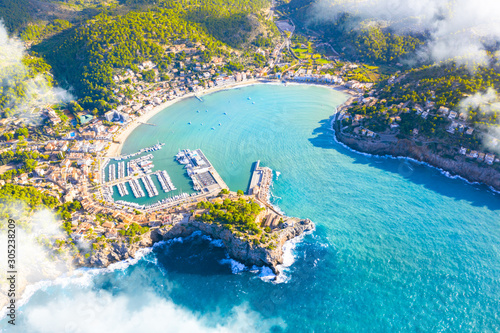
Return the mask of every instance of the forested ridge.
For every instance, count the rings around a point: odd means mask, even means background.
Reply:
[[[181,1],[161,1],[155,6],[146,6],[149,1],[126,1],[127,5],[139,6],[125,14],[117,14],[111,10],[105,10],[81,26],[69,29],[32,47],[38,52],[51,64],[58,79],[74,89],[81,105],[89,109],[96,108],[101,111],[110,109],[115,102],[112,91],[116,85],[112,79],[115,70],[128,68],[148,60],[153,61],[159,70],[165,72],[176,56],[167,49],[176,41],[198,43],[204,46],[203,58],[209,62],[212,56],[227,56],[232,48],[247,42],[245,33],[252,29],[248,16],[257,14],[268,2],[264,0],[242,0],[238,1],[216,0],[208,2],[199,0],[183,0]],[[25,39],[34,38],[44,34],[46,29],[55,30],[50,24],[42,29],[31,27],[24,32]]]
[[[404,103],[409,110],[415,110],[418,106],[421,108],[425,107],[427,100],[435,103],[434,108],[445,107],[466,115],[467,122],[477,128],[485,129],[496,126],[500,117],[500,110],[487,105],[467,107],[461,104],[464,99],[475,94],[484,94],[491,88],[500,91],[500,74],[497,70],[486,67],[478,67],[473,71],[465,66],[460,66],[452,63],[428,66],[424,66],[410,70],[393,79],[394,83],[384,81],[379,84],[378,91],[378,102],[372,106],[360,105],[354,105],[349,109],[349,113],[364,115],[369,122],[368,128],[376,132],[385,130],[391,122],[393,117],[399,114],[401,110],[395,106]],[[419,133],[429,138],[453,138],[451,134],[447,133],[445,126],[449,121],[447,117],[438,114],[424,118],[414,112],[401,112],[400,132],[404,135],[411,135],[414,128],[419,129]],[[457,139],[459,144],[465,144],[469,147],[480,148],[480,138],[475,134],[468,137],[463,135]]]
[[[2,20],[4,24],[10,32],[17,32],[20,28],[31,20],[29,0],[2,0],[0,3],[0,20]]]
[[[47,89],[53,85],[53,78],[51,74],[51,67],[43,58],[39,57],[35,52],[30,55],[25,55],[21,62],[4,67],[0,73],[0,110],[3,111],[3,116],[8,117],[18,112],[28,112],[27,107],[33,99],[37,98],[38,94],[43,94]]]

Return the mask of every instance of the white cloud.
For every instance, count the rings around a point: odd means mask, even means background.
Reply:
[[[500,97],[495,89],[489,88],[485,93],[477,93],[462,100],[459,105],[459,109],[466,114],[468,114],[470,109],[475,110],[479,109],[479,112],[486,114],[486,116],[491,116],[496,112],[500,112]],[[483,146],[487,149],[500,154],[500,118],[498,118],[496,124],[488,126],[479,126],[483,134],[481,138]]]
[[[37,306],[31,305],[22,315],[26,320],[21,321],[18,328],[27,332],[59,332],[78,333],[111,332],[129,333],[142,332],[187,332],[191,333],[200,332],[228,333],[239,332],[269,332],[273,326],[286,327],[281,319],[265,319],[258,313],[243,305],[234,308],[229,315],[223,316],[217,313],[201,315],[175,304],[170,300],[162,298],[150,292],[141,293],[139,298],[126,294],[113,295],[105,291],[80,291],[70,297],[64,296]]]
[[[497,16],[500,11],[500,2],[495,0],[423,0],[417,1],[395,0],[320,0],[312,7],[311,14],[318,20],[335,20],[341,12],[348,12],[355,15],[361,20],[373,20],[386,23],[402,34],[410,31],[419,32],[426,32],[430,34],[430,43],[419,54],[421,58],[426,58],[436,61],[446,60],[457,57],[465,62],[472,59],[476,61],[486,60],[486,53],[483,48],[483,43],[486,39],[493,40],[500,40],[500,21]]]
[[[57,87],[50,87],[45,77],[41,75],[31,78],[26,77],[28,70],[22,62],[25,52],[24,44],[19,40],[14,38],[10,38],[6,29],[0,20],[0,95],[4,95],[8,97],[8,101],[6,108],[14,109],[19,113],[31,113],[35,108],[45,106],[48,104],[55,104],[61,102],[68,102],[74,98],[65,90]],[[23,102],[16,99],[16,95],[14,91],[19,82],[15,81],[22,81],[26,87],[25,92],[26,97]]]
[[[17,212],[16,216],[13,215],[10,217],[16,221],[16,263],[18,289],[17,291],[19,296],[24,291],[25,287],[43,280],[53,279],[73,269],[71,257],[52,253],[38,241],[39,237],[49,238],[52,242],[56,239],[64,239],[67,237],[60,228],[60,222],[56,221],[52,212],[45,210],[40,211],[28,218],[24,207],[21,203],[14,207],[9,207],[10,212]],[[8,269],[6,260],[0,260],[0,308],[4,305],[7,300],[7,294],[8,284],[6,280],[6,273]],[[7,249],[7,230],[3,228],[0,232],[0,249]]]

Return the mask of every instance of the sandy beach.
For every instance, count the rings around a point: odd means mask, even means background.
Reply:
[[[220,91],[261,83],[261,80],[254,79],[219,87],[213,87],[197,93],[190,93],[158,105],[154,109],[135,119],[124,127],[114,139],[106,153],[105,157],[118,157],[121,153],[122,147],[128,136],[139,126],[143,123],[145,123],[151,118],[168,107],[182,100],[193,97],[197,95],[200,96]]]
[[[149,112],[135,119],[131,122],[117,134],[106,153],[105,157],[118,157],[121,153],[122,147],[128,136],[139,126],[143,123],[145,123],[151,118],[168,107],[178,102],[188,98],[195,97],[196,95],[200,96],[224,90],[227,90],[256,84],[271,83],[279,83],[275,81],[263,79],[254,79],[219,87],[215,87],[204,90],[198,93],[190,93],[166,102],[157,106]],[[338,86],[321,85],[316,83],[294,82],[287,82],[287,84],[298,85],[312,85],[326,87],[349,94],[354,94],[351,90],[344,87]]]

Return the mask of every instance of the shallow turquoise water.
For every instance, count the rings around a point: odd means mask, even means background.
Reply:
[[[53,331],[85,332],[97,322],[104,321],[121,332],[148,331],[194,331],[199,330],[321,332],[492,332],[500,330],[500,197],[485,187],[447,178],[435,169],[400,160],[365,156],[350,151],[334,142],[329,123],[335,107],[347,98],[342,94],[322,87],[258,85],[203,96],[204,103],[194,98],[177,103],[151,119],[157,126],[142,126],[128,138],[123,153],[130,153],[159,141],[167,144],[155,154],[155,169],[166,169],[177,187],[185,192],[190,191],[189,181],[173,158],[179,148],[202,149],[232,190],[247,189],[251,165],[256,160],[280,173],[274,180],[272,201],[288,215],[309,218],[317,224],[317,231],[295,247],[295,263],[286,270],[287,282],[279,284],[265,282],[252,272],[232,274],[228,265],[218,262],[225,257],[224,251],[202,237],[161,245],[136,264],[124,269],[100,274],[90,279],[86,285],[53,286],[37,292],[23,308],[19,316],[21,327],[28,328],[51,319]],[[80,309],[63,316],[52,310],[61,308]]]

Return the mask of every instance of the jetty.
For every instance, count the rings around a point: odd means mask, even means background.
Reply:
[[[272,180],[272,170],[267,167],[260,167],[260,160],[258,160],[254,165],[250,182],[247,192],[248,195],[253,195],[257,198],[263,201],[267,201],[268,191],[269,193],[269,187]]]
[[[204,101],[200,96],[196,95],[195,96],[199,101],[204,102]]]
[[[210,192],[224,189],[228,189],[228,187],[215,169],[200,149],[193,150],[186,149],[180,150],[175,159],[180,163],[185,165],[188,175],[192,180],[194,189],[197,191]]]
[[[170,177],[166,171],[164,169],[163,171],[159,171],[154,173],[157,177],[165,193],[167,193],[171,191],[176,190],[176,188],[173,184]]]

